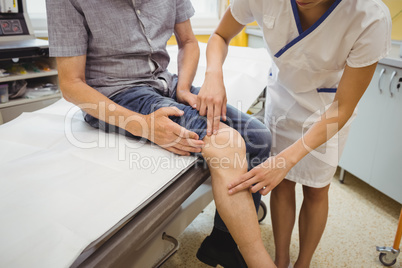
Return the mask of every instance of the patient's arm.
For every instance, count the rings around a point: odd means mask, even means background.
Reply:
[[[244,140],[238,132],[224,124],[220,122],[218,134],[210,136],[204,136],[205,146],[202,151],[204,157],[208,164],[211,174],[214,199],[219,213],[228,228],[248,266],[249,267],[276,267],[264,247],[261,235],[256,212],[252,197],[250,191],[246,190],[241,191],[233,195],[229,195],[227,189],[227,184],[246,172],[248,167],[245,159],[246,155],[246,149]]]
[[[198,135],[178,125],[168,118],[168,116],[180,116],[184,113],[175,107],[169,107],[161,108],[153,113],[146,115],[139,114],[125,108],[117,104],[93,88],[87,85],[85,81],[85,73],[86,55],[71,57],[61,57],[57,58],[60,86],[63,96],[66,100],[75,104],[89,114],[101,120],[119,127],[128,131],[134,135],[146,138],[172,152],[182,155],[189,155],[189,152],[199,152],[203,142],[198,139]],[[152,126],[151,122],[155,122]]]
[[[199,49],[198,42],[195,37],[192,30],[190,20],[180,23],[176,24],[174,30],[175,35],[178,45],[178,82],[176,95],[179,102],[189,105],[195,108],[197,96],[191,93],[190,91],[196,72],[200,53]]]

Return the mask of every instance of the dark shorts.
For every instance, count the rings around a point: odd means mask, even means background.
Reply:
[[[197,110],[189,106],[177,102],[176,93],[171,97],[162,96],[158,90],[148,86],[139,86],[124,91],[110,98],[117,104],[137,113],[148,115],[163,107],[176,107],[185,112],[184,115],[180,117],[173,116],[169,117],[173,121],[189,130],[198,134],[200,140],[203,139],[206,134],[207,123],[206,118],[199,115]],[[95,118],[88,114],[85,114],[85,121],[93,127],[101,129],[107,132],[118,132],[127,136],[133,136],[132,134],[126,131],[110,125]],[[199,88],[192,87],[190,91],[194,94],[198,94]]]

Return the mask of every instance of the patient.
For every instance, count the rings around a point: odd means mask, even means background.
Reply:
[[[65,99],[81,107],[85,113],[85,121],[92,126],[108,132],[116,131],[129,136],[144,138],[178,155],[202,154],[207,163],[211,173],[214,197],[217,209],[213,231],[203,242],[197,254],[198,258],[205,263],[214,266],[219,264],[225,267],[245,267],[244,259],[249,267],[269,267],[274,266],[263,245],[256,213],[260,200],[260,193],[252,195],[247,189],[229,197],[227,189],[229,182],[261,163],[268,157],[270,146],[270,133],[262,123],[230,106],[223,105],[204,95],[200,89],[192,86],[199,58],[199,49],[188,19],[195,13],[189,0],[164,1],[158,0],[139,1],[117,0],[89,0],[85,1],[71,0],[48,1],[47,5],[50,51],[51,56],[57,57],[60,85]],[[178,43],[178,75],[173,75],[166,70],[170,59],[165,45],[174,32]]]

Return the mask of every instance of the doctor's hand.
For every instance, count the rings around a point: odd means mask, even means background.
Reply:
[[[195,153],[201,152],[201,148],[203,147],[204,143],[195,132],[190,131],[171,120],[168,116],[175,116],[180,117],[185,113],[176,107],[165,107],[145,116],[146,122],[148,128],[146,138],[171,152],[181,155],[189,156],[191,151]]]
[[[217,72],[209,73],[207,71],[204,82],[197,97],[197,105],[196,107],[199,112],[201,116],[207,116],[207,135],[209,136],[213,134],[216,134],[219,128],[220,119],[226,122],[226,112],[227,104],[226,91],[224,86],[222,73],[215,73]]]
[[[273,189],[283,180],[291,168],[289,164],[287,164],[285,158],[278,156],[274,156],[269,158],[264,162],[259,165],[248,172],[244,174],[229,184],[228,187],[229,194],[233,194],[248,188],[253,193],[260,192],[260,194],[265,195],[269,193]]]

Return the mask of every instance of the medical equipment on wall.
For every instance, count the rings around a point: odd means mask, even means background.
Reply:
[[[27,11],[26,0],[0,0],[0,59],[9,59],[14,58],[14,59],[26,57],[40,56],[44,56],[48,55],[48,41],[35,38],[34,33]]]
[[[2,100],[0,106],[0,123],[6,123],[16,118],[24,112],[31,112],[43,108],[60,99],[61,95],[58,90],[50,90],[48,83],[58,87],[58,74],[56,68],[56,60],[49,57],[49,41],[36,38],[27,11],[27,0],[0,0],[0,86],[7,86],[8,90],[1,92]]]
[[[0,5],[0,13],[18,13],[18,4],[17,0],[1,0]]]

